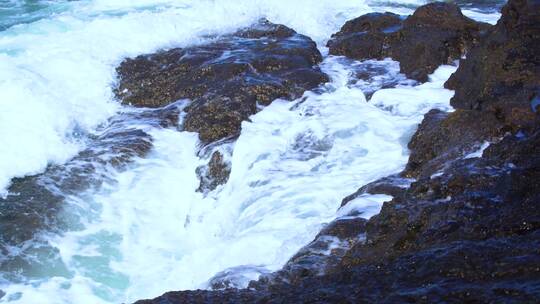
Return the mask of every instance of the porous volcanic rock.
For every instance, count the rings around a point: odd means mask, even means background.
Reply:
[[[114,92],[123,103],[141,107],[160,107],[181,99],[191,99],[193,103],[185,109],[184,130],[198,132],[202,143],[206,144],[229,137],[234,137],[239,134],[241,123],[264,106],[278,98],[293,99],[301,96],[305,90],[310,90],[329,79],[316,65],[321,62],[322,57],[315,44],[310,38],[299,34],[287,27],[263,20],[259,23],[230,35],[219,37],[203,45],[165,50],[123,61],[117,69],[120,81]]]
[[[347,22],[338,33],[334,34],[328,45],[331,55],[342,55],[356,60],[372,59],[381,59],[389,57],[400,62],[400,70],[410,78],[423,82],[427,81],[429,75],[441,64],[449,64],[463,56],[476,42],[483,31],[487,29],[489,25],[477,22],[464,16],[455,4],[440,2],[435,2],[420,7],[410,16],[403,20],[400,16],[390,13],[371,13]]]
[[[328,43],[330,54],[335,55],[343,55],[355,59],[381,59],[385,57],[389,57],[386,52],[390,42],[388,34],[395,32],[401,28],[403,20],[398,14],[388,13],[373,13],[367,14],[346,22],[339,32],[335,33],[332,38]]]
[[[408,145],[411,152],[407,166],[404,174],[408,177],[422,177],[429,176],[444,168],[445,164],[450,160],[461,157],[480,149],[483,143],[497,141],[499,137],[504,135],[507,130],[494,115],[483,113],[476,111],[459,110],[449,113],[434,109],[427,113]]]
[[[471,49],[466,59],[461,61],[459,68],[444,85],[448,88],[457,91],[451,101],[452,106],[459,109],[474,109],[492,113],[513,130],[528,129],[538,123],[537,106],[536,100],[540,97],[540,1],[510,1],[504,8],[502,17],[494,27],[490,29],[487,36],[483,39],[482,43]]]

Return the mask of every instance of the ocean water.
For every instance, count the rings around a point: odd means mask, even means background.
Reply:
[[[13,178],[51,172],[51,168],[85,167],[93,158],[72,162],[84,151],[95,150],[93,138],[114,129],[141,130],[150,134],[153,146],[151,152],[122,169],[94,164],[99,170],[90,174],[101,183],[82,191],[68,192],[62,188],[52,190],[62,192],[62,207],[56,215],[63,223],[58,229],[46,230],[30,240],[0,252],[0,270],[0,303],[119,303],[157,296],[169,290],[208,288],[208,281],[219,272],[234,268],[239,287],[263,273],[277,270],[301,247],[311,241],[324,224],[347,212],[337,210],[342,198],[366,183],[401,170],[408,159],[407,142],[425,113],[432,108],[450,110],[449,101],[454,92],[443,89],[443,83],[457,67],[441,66],[425,84],[417,85],[399,73],[399,64],[391,60],[358,62],[327,55],[320,67],[332,77],[330,82],[294,101],[277,100],[242,125],[242,133],[236,142],[221,146],[233,166],[228,183],[205,195],[195,191],[199,184],[195,169],[205,163],[196,134],[160,127],[154,121],[135,119],[148,112],[119,105],[112,93],[116,78],[114,69],[123,58],[164,48],[204,43],[206,35],[228,33],[264,17],[312,37],[326,55],[325,42],[347,20],[368,12],[389,10],[404,14],[411,13],[422,1],[299,0],[295,1],[172,0],[0,1],[0,195],[7,197]],[[350,206],[367,218],[377,213],[384,199],[367,197]],[[498,19],[498,12],[483,7],[468,6],[465,12],[470,17],[493,23]],[[374,68],[383,73],[363,82],[355,78],[356,73]],[[398,84],[397,88],[381,89],[387,83]]]

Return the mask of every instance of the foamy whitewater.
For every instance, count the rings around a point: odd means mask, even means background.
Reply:
[[[208,161],[200,155],[197,134],[160,128],[149,122],[130,120],[129,115],[141,111],[119,105],[112,92],[116,77],[114,70],[123,58],[168,47],[204,43],[204,35],[228,33],[264,17],[275,23],[282,23],[315,40],[324,54],[326,41],[345,21],[368,12],[388,10],[403,14],[411,13],[422,1],[385,2],[348,0],[291,1],[217,0],[152,1],[147,0],[39,1],[31,5],[17,0],[0,1],[0,195],[5,196],[12,178],[41,173],[52,164],[64,164],[85,149],[92,148],[92,136],[108,130],[112,118],[125,119],[124,125],[151,133],[154,145],[149,156],[137,159],[127,169],[119,171],[109,167],[99,171],[103,185],[68,197],[60,214],[69,225],[60,232],[41,235],[40,240],[11,250],[10,255],[16,256],[31,247],[31,254],[22,257],[31,267],[23,272],[0,273],[0,303],[128,303],[138,299],[154,297],[171,290],[208,288],[211,277],[228,269],[234,272],[237,286],[244,286],[261,274],[277,270],[299,249],[311,241],[324,224],[355,209],[366,219],[378,213],[383,202],[390,198],[383,196],[360,197],[338,212],[341,199],[366,183],[402,170],[408,159],[407,142],[425,113],[434,107],[450,111],[449,100],[454,93],[443,88],[443,82],[456,70],[455,66],[441,66],[425,84],[419,85],[399,74],[399,63],[390,60],[358,62],[328,55],[320,66],[332,78],[329,83],[295,101],[277,100],[242,125],[242,133],[236,142],[221,146],[233,166],[228,183],[205,195],[195,191],[200,184],[195,169]],[[386,73],[374,77],[368,82],[355,79],[355,72],[381,66]],[[498,19],[498,13],[467,9],[467,16],[493,23]],[[379,89],[388,83],[398,84],[395,89]],[[368,103],[364,92],[375,92]]]

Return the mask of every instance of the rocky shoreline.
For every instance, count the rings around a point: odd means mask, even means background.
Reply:
[[[264,19],[257,24],[229,35],[213,39],[209,43],[183,49],[176,48],[125,60],[117,69],[120,81],[115,92],[118,98],[124,103],[139,107],[161,107],[183,99],[188,99],[192,102],[184,110],[183,130],[197,132],[203,146],[213,146],[205,152],[210,156],[207,168],[201,167],[198,171],[201,181],[199,191],[207,192],[228,181],[229,167],[223,160],[230,155],[223,155],[224,151],[219,151],[219,146],[237,138],[240,133],[241,123],[277,98],[293,100],[301,96],[305,91],[313,89],[328,80],[327,74],[322,73],[318,65],[322,60],[322,56],[313,41],[308,37],[298,34],[293,30],[282,25],[273,24]]]
[[[314,240],[294,256],[280,271],[263,276],[245,289],[231,288],[225,280],[214,282],[212,290],[170,292],[152,300],[142,300],[136,303],[393,303],[399,302],[537,303],[540,299],[540,117],[540,2],[533,0],[511,0],[503,7],[501,20],[493,26],[473,21],[463,16],[457,6],[445,3],[433,3],[418,8],[414,14],[406,18],[392,14],[369,14],[347,22],[328,44],[331,54],[348,56],[353,59],[379,59],[390,57],[400,62],[401,70],[410,78],[423,82],[440,64],[447,64],[466,56],[445,86],[456,92],[450,103],[457,110],[449,113],[434,109],[428,113],[409,143],[411,154],[406,169],[399,175],[387,177],[364,186],[343,201],[343,205],[364,194],[385,194],[394,198],[384,204],[380,213],[367,221],[353,215],[337,219],[322,230]],[[202,46],[171,50],[127,60],[118,69],[121,81],[116,94],[126,103],[141,102],[135,106],[161,106],[186,97],[194,101],[186,110],[184,129],[199,132],[203,144],[219,144],[238,135],[241,122],[276,98],[294,99],[328,80],[316,65],[323,59],[311,40],[285,27],[262,21],[258,25]],[[223,164],[223,156],[212,154],[210,169],[201,174],[201,191],[209,190],[226,181],[227,166]],[[330,243],[337,240],[347,245],[333,250]],[[228,58],[221,56],[224,47],[230,51]]]

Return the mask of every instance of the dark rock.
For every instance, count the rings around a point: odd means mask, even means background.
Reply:
[[[212,190],[216,189],[219,185],[223,185],[228,181],[231,169],[230,163],[226,162],[223,155],[220,151],[214,151],[211,156],[209,162],[207,166],[198,167],[196,172],[199,177],[201,181],[200,185],[197,191],[205,193]]]
[[[394,257],[412,251],[438,244],[462,240],[480,240],[526,234],[540,228],[540,211],[535,211],[540,193],[535,188],[540,182],[540,157],[530,157],[539,149],[535,146],[540,143],[540,133],[536,133],[524,142],[510,134],[508,138],[490,147],[487,151],[498,151],[498,153],[486,152],[484,158],[460,159],[449,163],[442,176],[420,180],[412,184],[403,199],[395,199],[389,203],[385,203],[380,214],[375,216],[367,223],[367,245],[351,249],[348,263],[372,263],[387,257]]]
[[[476,22],[464,16],[456,5],[446,3],[436,2],[418,8],[413,14],[404,21],[402,30],[396,34],[397,40],[393,43],[391,56],[400,62],[402,72],[414,79],[426,81],[428,75],[434,72],[436,68],[442,64],[450,64],[465,54],[477,40],[482,30],[489,26]]]
[[[365,229],[367,220],[359,217],[353,217],[334,220],[322,229],[312,242],[301,249],[290,259],[280,271],[268,275],[264,275],[257,281],[251,282],[250,287],[255,288],[271,283],[282,282],[289,284],[295,284],[300,282],[307,277],[318,276],[322,276],[332,269],[338,266],[342,258],[353,245],[365,242]]]
[[[480,44],[472,49],[456,71],[446,83],[447,87],[456,91],[450,103],[459,110],[449,114],[433,111],[428,114],[409,144],[411,155],[405,174],[411,176],[427,176],[436,172],[449,160],[470,151],[474,146],[483,141],[495,141],[507,132],[527,134],[534,132],[540,123],[540,116],[533,105],[540,88],[540,5],[535,1],[512,1],[503,9],[503,16],[496,26],[490,29]]]
[[[294,285],[283,283],[268,289],[230,289],[222,291],[192,291],[170,292],[153,300],[138,301],[137,304],[218,303],[488,303],[492,302],[515,303],[537,303],[539,298],[540,281],[537,276],[540,266],[539,252],[530,249],[540,246],[538,231],[530,234],[513,238],[501,238],[478,241],[463,241],[435,247],[375,265],[367,265],[346,269],[339,273],[334,273],[319,277],[307,277],[300,284]]]
[[[185,292],[169,292],[153,300],[142,300],[135,302],[138,304],[153,304],[157,303],[162,304],[197,303],[216,303],[223,304],[250,303],[269,303],[270,298],[266,295],[256,291],[232,289],[226,289],[224,290],[214,291],[200,290]]]
[[[327,43],[331,54],[336,55],[343,55],[355,59],[380,59],[387,57],[386,52],[389,42],[388,34],[397,31],[402,25],[402,20],[400,16],[392,13],[370,13],[346,22],[339,32],[333,35],[331,40]]]
[[[342,55],[358,60],[392,58],[400,62],[401,72],[411,78],[422,82],[427,81],[427,76],[442,64],[449,64],[463,56],[476,42],[480,36],[481,32],[487,29],[489,25],[478,23],[464,16],[456,5],[447,3],[435,2],[420,7],[410,16],[402,21],[399,16],[390,13],[378,14],[368,14],[348,22],[344,25],[340,32],[336,33],[329,42],[330,54],[337,55]]]
[[[364,194],[384,194],[389,195],[395,197],[399,197],[403,196],[406,190],[410,185],[413,180],[411,179],[405,178],[398,176],[390,176],[378,180],[368,184],[362,187],[354,193],[346,197],[342,200],[341,207],[345,206],[346,204]]]
[[[367,14],[355,19],[346,22],[341,29],[337,34],[333,35],[333,37],[341,37],[346,36],[350,34],[355,34],[359,32],[378,31],[386,32],[394,30],[400,28],[402,24],[402,20],[400,16],[396,14],[387,12],[385,13],[371,13]]]
[[[284,26],[262,21],[260,23],[231,35],[223,36],[208,44],[181,49],[173,49],[125,60],[117,69],[119,77],[119,84],[115,92],[121,102],[140,107],[159,107],[181,99],[192,99],[192,104],[185,109],[186,115],[184,123],[184,130],[199,132],[199,137],[205,144],[229,137],[236,137],[239,133],[241,122],[259,110],[259,106],[268,104],[278,98],[294,99],[302,95],[304,91],[310,90],[329,79],[316,65],[323,59],[312,40]]]
[[[503,11],[503,15],[495,27],[490,29],[487,36],[483,39],[482,43],[472,49],[465,60],[461,61],[458,71],[452,75],[445,85],[456,92],[451,101],[452,106],[461,109],[474,109],[494,113],[497,117],[514,130],[529,128],[538,123],[538,112],[534,113],[531,103],[538,94],[540,87],[540,3],[536,1],[510,1]]]
[[[485,141],[495,141],[507,131],[504,126],[495,116],[488,113],[481,113],[477,111],[457,110],[451,113],[446,113],[439,110],[430,110],[426,115],[408,145],[411,153],[404,175],[410,177],[424,177],[429,176],[442,169],[447,162],[458,157],[461,157],[478,149],[481,143]]]

